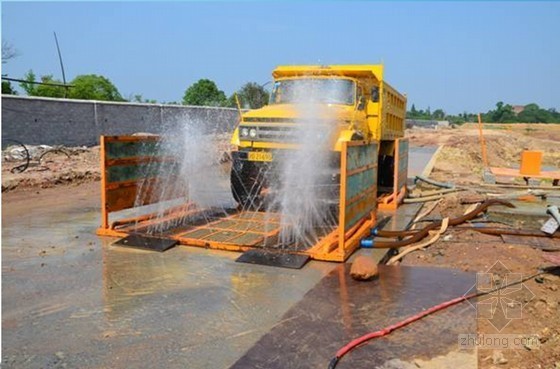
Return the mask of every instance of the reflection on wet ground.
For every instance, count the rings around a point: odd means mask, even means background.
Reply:
[[[283,316],[279,324],[266,335],[235,364],[232,368],[325,368],[338,349],[357,337],[386,327],[437,304],[464,294],[475,284],[475,274],[437,268],[380,266],[380,278],[370,282],[358,282],[349,277],[349,265],[340,265],[308,292],[302,300]],[[456,350],[458,334],[476,333],[476,312],[469,304],[465,303],[448,309],[395,332],[390,335],[373,341],[353,351],[339,363],[338,368],[374,368],[382,365],[397,357],[402,361],[411,361],[418,358],[430,358]],[[472,356],[470,368],[476,366],[476,357]],[[453,366],[451,360],[447,366]]]
[[[23,195],[3,197],[2,234],[2,368],[228,368],[241,357],[264,335],[276,326],[283,326],[282,316],[338,264],[310,262],[301,270],[282,269],[233,262],[240,254],[185,247],[177,247],[164,253],[121,248],[110,245],[115,240],[97,238],[94,230],[100,225],[98,183],[76,187],[61,188]],[[320,318],[319,311],[311,310],[311,314]],[[351,330],[339,339],[350,337]],[[365,311],[372,315],[376,314],[374,309]]]
[[[78,203],[76,210],[70,205],[39,208],[16,218],[4,218],[3,246],[2,366],[9,368],[133,368],[222,368],[230,366],[276,323],[283,314],[336,265],[311,262],[301,271],[234,263],[238,254],[180,247],[161,253],[120,248],[110,245],[113,240],[96,238],[94,231],[99,222],[96,198],[91,200],[91,207]]]

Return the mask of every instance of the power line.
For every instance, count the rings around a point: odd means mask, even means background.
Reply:
[[[70,88],[74,87],[73,85],[54,83],[48,83],[44,82],[30,81],[21,79],[11,78],[3,76],[2,75],[1,79],[4,80],[16,82],[33,84],[44,85],[62,87],[66,88]]]

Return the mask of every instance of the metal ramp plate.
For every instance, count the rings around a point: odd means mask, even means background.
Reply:
[[[310,258],[310,256],[297,254],[284,253],[259,249],[254,249],[244,252],[238,259],[237,257],[236,262],[273,266],[294,269],[301,269],[307,262]]]
[[[155,251],[162,252],[167,250],[175,246],[179,242],[176,240],[165,238],[151,237],[140,235],[130,235],[117,241],[113,244],[118,246],[136,248]]]

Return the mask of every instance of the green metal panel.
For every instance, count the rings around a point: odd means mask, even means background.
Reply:
[[[359,146],[349,146],[347,154],[347,171],[352,171],[358,168],[366,166],[369,164],[377,163],[377,145],[375,142],[374,144]],[[376,159],[372,162],[372,158]]]
[[[152,163],[126,165],[119,165],[106,168],[106,173],[107,183],[121,182],[124,181],[140,180],[157,177],[165,177],[178,174],[178,164],[171,162],[154,162]]]
[[[355,225],[362,219],[370,214],[375,209],[376,205],[377,171],[377,143],[373,142],[365,145],[351,146],[347,146],[347,161],[346,172],[358,171],[355,173],[346,177],[346,191],[344,195],[346,201],[345,210],[345,219],[344,230],[347,231]]]
[[[359,173],[355,174],[347,178],[346,200],[348,201],[363,192],[364,190],[376,185],[376,177],[377,175],[376,168],[371,168]]]
[[[156,156],[161,155],[159,145],[159,141],[109,141],[105,143],[106,159],[115,159],[130,158],[142,156]]]

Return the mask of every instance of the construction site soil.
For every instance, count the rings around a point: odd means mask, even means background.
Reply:
[[[523,297],[523,315],[498,330],[489,320],[478,319],[478,334],[509,334],[526,337],[534,336],[538,337],[538,345],[526,345],[518,349],[478,349],[478,368],[560,368],[560,275],[545,274],[523,282],[530,294]],[[84,191],[82,198],[100,196],[97,183],[83,183],[99,181],[99,147],[85,150],[74,150],[70,156],[53,154],[49,160],[33,166],[24,172],[15,174],[10,171],[17,163],[4,162],[2,166],[2,195],[3,221],[9,216],[9,223],[17,222],[18,218],[34,211],[36,202],[44,204],[59,204],[64,196],[67,185],[80,186]],[[403,258],[402,264],[409,266],[431,266],[456,269],[472,272],[489,272],[498,262],[502,267],[499,273],[504,279],[508,273],[520,273],[524,276],[535,274],[540,266],[551,265],[542,257],[548,253],[524,244],[506,243],[498,236],[486,235],[473,231],[450,227],[440,239],[429,247],[409,254]],[[434,179],[464,185],[471,185],[479,190],[475,194],[480,195],[482,167],[478,133],[473,125],[455,129],[437,130],[412,129],[407,132],[413,146],[442,146],[438,153],[431,175]],[[512,167],[519,164],[520,152],[524,149],[535,149],[544,151],[543,165],[560,167],[560,125],[541,125],[521,126],[504,129],[491,128],[484,131],[488,147],[488,158],[492,166]],[[432,218],[462,215],[470,205],[462,203],[462,199],[474,195],[473,190],[447,196],[426,217]],[[24,251],[3,256],[11,258],[27,258]],[[3,321],[3,326],[9,325],[10,321]],[[3,273],[10,273],[3,265]],[[555,239],[556,243],[560,246],[560,239]],[[560,254],[557,250],[548,254]],[[435,331],[433,339],[438,339]]]

